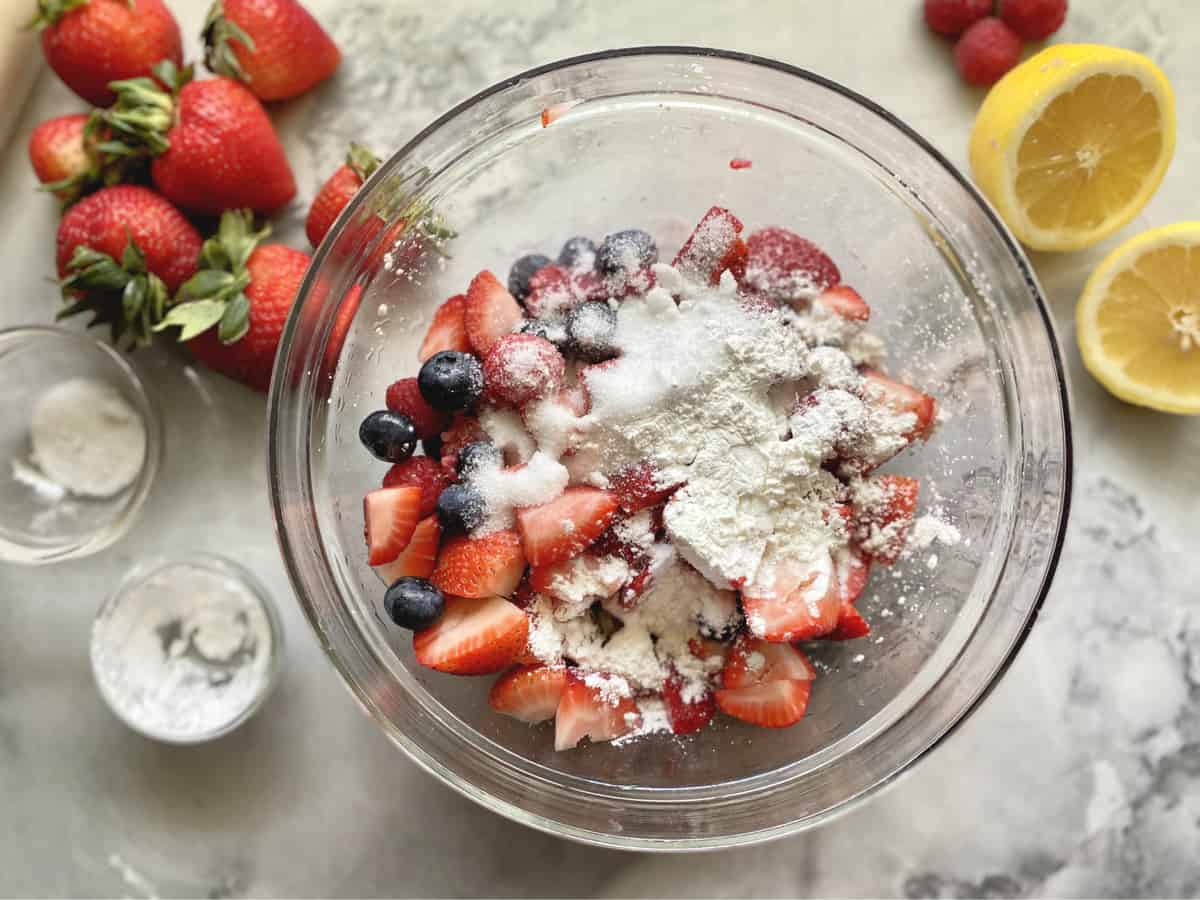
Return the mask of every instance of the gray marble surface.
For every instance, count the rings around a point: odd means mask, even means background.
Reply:
[[[1200,890],[1200,562],[1195,552],[1200,472],[1200,423],[1124,407],[1084,374],[1073,342],[1072,309],[1078,290],[1110,243],[1085,253],[1035,257],[1070,361],[1076,419],[1076,505],[1058,578],[1033,634],[1006,678],[974,717],[924,763],[881,797],[824,828],[768,846],[696,857],[629,855],[574,845],[496,818],[418,771],[359,711],[322,656],[291,597],[272,533],[264,474],[263,399],[164,355],[138,359],[168,412],[168,458],[142,520],[122,542],[96,558],[40,570],[0,567],[0,895],[587,896],[1196,896]],[[756,52],[816,70],[874,98],[904,118],[960,165],[978,94],[958,84],[947,47],[923,32],[915,0],[773,0],[706,2],[695,0],[491,0],[434,4],[394,0],[323,0],[310,4],[335,33],[348,58],[336,80],[276,112],[302,187],[282,232],[298,242],[306,202],[351,137],[383,149],[397,146],[433,115],[501,76],[572,53],[629,44],[694,43]],[[280,688],[253,722],[214,745],[185,749],[156,745],[131,734],[108,713],[92,686],[86,651],[89,622],[107,587],[140,555],[192,549],[232,553],[258,574],[280,600],[288,634],[288,661]],[[1191,4],[1166,0],[1075,0],[1061,39],[1111,42],[1148,52],[1163,65],[1178,91],[1179,148],[1163,189],[1124,233],[1194,216],[1200,166],[1200,20]],[[51,275],[55,204],[33,191],[23,146],[33,122],[77,107],[69,93],[44,72],[2,158],[0,326],[51,320],[56,304]],[[175,1],[186,32],[197,32],[205,3]]]

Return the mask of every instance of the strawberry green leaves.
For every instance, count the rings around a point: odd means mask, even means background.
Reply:
[[[147,271],[145,257],[131,237],[119,263],[110,256],[85,246],[77,246],[68,265],[68,276],[61,281],[63,296],[69,303],[56,315],[59,320],[89,311],[94,315],[88,326],[109,323],[114,344],[126,343],[131,349],[148,345],[165,313],[169,298],[167,288],[159,277]]]
[[[223,4],[218,0],[209,9],[202,31],[202,37],[205,47],[205,66],[214,73],[242,81],[250,81],[236,54],[231,43],[237,41],[249,52],[255,51],[255,42],[240,26],[224,15]]]

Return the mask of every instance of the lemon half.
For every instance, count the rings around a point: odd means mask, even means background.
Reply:
[[[1114,395],[1129,402],[1172,413],[1200,414],[1200,222],[1184,222],[1153,229],[1131,239],[1112,252],[1089,278],[1076,309],[1077,338],[1085,366]]]
[[[1145,205],[1159,185],[1173,155],[1176,129],[1174,99],[1168,80],[1154,63],[1137,52],[1107,46],[1062,44],[1049,47],[1010,71],[990,90],[975,120],[968,151],[974,179],[1021,242],[1036,250],[1068,251],[1093,245],[1128,223]]]

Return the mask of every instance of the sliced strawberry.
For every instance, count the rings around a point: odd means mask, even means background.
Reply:
[[[419,361],[424,362],[437,353],[448,350],[471,351],[471,346],[465,324],[466,296],[460,294],[449,298],[435,312],[432,323],[424,339],[418,354]]]
[[[519,536],[513,531],[507,530],[476,538],[463,536],[453,538],[444,543],[430,581],[443,592],[461,597],[480,598],[494,596],[507,597],[513,594],[524,572],[526,563]]]
[[[391,562],[396,559],[411,539],[420,516],[421,488],[407,486],[406,487],[384,488],[369,492],[364,498],[365,537],[368,548],[368,563],[373,566]]]
[[[532,666],[521,666],[505,673],[493,685],[488,698],[489,705],[496,711],[529,723],[538,723],[555,717],[567,680],[566,670],[560,667]]]
[[[509,667],[525,648],[528,636],[528,619],[525,613],[503,598],[495,597],[472,599],[446,595],[444,610],[440,618],[431,626],[414,634],[413,645],[415,657],[420,664],[436,670],[458,675],[480,675],[498,672]]]
[[[441,466],[440,461],[424,456],[415,456],[391,466],[383,478],[383,488],[390,488],[415,485],[421,491],[418,517],[423,518],[432,515],[436,508],[437,501],[443,489],[449,485],[453,480],[449,473]]]
[[[487,435],[476,417],[463,413],[456,413],[447,429],[442,435],[441,464],[449,473],[455,473],[459,451],[468,444],[487,439]]]
[[[885,565],[892,565],[902,552],[915,515],[920,482],[908,476],[886,475],[869,479],[856,495],[855,516],[853,534],[865,559]]]
[[[727,657],[731,649],[731,645],[721,641],[710,638],[697,637],[692,639],[688,642],[688,647],[691,654],[708,665],[714,660],[719,660],[722,669],[726,663]]]
[[[565,360],[556,347],[543,337],[530,334],[505,334],[497,338],[484,358],[483,365],[487,396],[496,402],[519,406],[557,392],[562,385],[565,371]]]
[[[784,728],[795,724],[803,717],[808,705],[812,681],[786,680],[765,683],[750,687],[718,690],[714,694],[717,706],[727,715],[758,726],[774,728]]]
[[[856,321],[868,321],[870,317],[870,307],[856,290],[844,284],[839,284],[827,289],[816,297],[815,302],[826,308],[830,311],[843,318]]]
[[[870,563],[855,546],[850,546],[834,553],[834,561],[838,579],[840,601],[843,605],[851,605],[856,602],[864,590],[868,580]],[[852,513],[851,508],[845,504],[847,519]]]
[[[568,559],[578,554],[603,533],[617,513],[617,502],[612,493],[596,488],[578,486],[567,488],[559,497],[547,504],[517,510],[517,527],[526,556],[535,568]]]
[[[378,566],[377,571],[386,583],[390,584],[403,577],[429,578],[433,571],[438,554],[441,534],[441,527],[436,517],[431,515],[419,521],[408,544],[394,561]]]
[[[534,318],[546,318],[559,316],[583,302],[586,297],[574,275],[563,267],[553,264],[542,267],[529,280],[529,294],[525,300],[525,307],[529,315]]]
[[[677,676],[672,676],[664,683],[662,695],[671,724],[672,733],[677,735],[691,733],[701,730],[714,716],[716,707],[712,693],[706,690],[700,698],[685,702],[682,692],[682,680]]]
[[[600,274],[593,270],[573,271],[571,274],[574,292],[581,302],[591,300],[607,300],[609,296],[607,281]]]
[[[622,510],[631,514],[643,509],[662,503],[683,485],[683,481],[663,484],[656,469],[648,461],[622,469],[610,477],[610,481],[612,489]]]
[[[831,259],[813,243],[783,228],[766,227],[750,235],[747,241],[748,253],[744,282],[750,289],[778,301],[791,301],[813,297],[840,282],[840,272]]]
[[[729,649],[722,673],[723,688],[732,689],[745,688],[775,681],[798,680],[813,680],[816,675],[815,668],[803,652],[791,644],[771,642],[742,634]]]
[[[753,583],[744,587],[742,600],[747,622],[752,634],[770,641],[788,642],[819,637],[832,631],[836,625],[841,604],[837,576],[831,558],[827,552],[822,558],[814,562],[785,559],[763,561]]]
[[[925,394],[910,386],[895,380],[874,369],[865,369],[862,374],[866,380],[866,399],[868,403],[883,404],[898,414],[911,413],[916,417],[916,421],[906,435],[909,440],[926,439],[932,431],[936,414],[936,402],[933,397]]]
[[[870,633],[870,625],[854,606],[844,603],[840,610],[838,622],[834,630],[828,635],[828,639],[837,641],[853,639],[863,637]]]
[[[721,275],[741,254],[739,235],[743,228],[742,222],[725,208],[714,206],[708,210],[677,254],[672,265],[686,276],[696,281],[707,281],[712,284],[718,284]]]
[[[446,413],[436,410],[425,401],[419,390],[416,378],[410,377],[393,382],[387,389],[385,402],[388,409],[406,416],[412,421],[419,439],[426,439],[440,434],[447,425],[448,417]]]
[[[560,751],[574,748],[585,736],[595,742],[606,741],[625,735],[639,726],[641,717],[636,704],[630,697],[619,698],[611,702],[597,689],[588,685],[576,676],[569,674],[556,713],[555,750]]]
[[[517,606],[523,609],[527,609],[532,606],[536,598],[536,593],[530,581],[531,570],[527,570],[523,575],[511,599]]]
[[[485,354],[500,336],[510,333],[523,317],[521,307],[491,271],[485,270],[475,276],[468,289],[464,316],[467,335],[474,351],[479,354]]]
[[[529,583],[533,591],[547,596],[560,603],[569,603],[582,592],[589,601],[606,599],[616,593],[623,585],[627,576],[627,570],[621,565],[607,565],[599,558],[589,552],[555,563],[530,569]]]

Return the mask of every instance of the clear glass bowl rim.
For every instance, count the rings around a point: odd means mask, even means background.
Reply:
[[[275,364],[269,398],[268,469],[271,499],[282,556],[306,617],[317,634],[323,649],[356,700],[416,764],[458,792],[509,819],[561,837],[606,848],[651,851],[697,851],[743,846],[776,839],[815,827],[864,803],[923,760],[979,708],[1010,667],[1036,621],[1053,580],[1063,546],[1071,504],[1074,460],[1068,379],[1053,319],[1033,269],[1016,240],[984,196],[944,155],[905,122],[875,102],[834,81],[800,67],[750,53],[684,45],[651,45],[613,49],[572,56],[534,67],[493,84],[444,112],[389,157],[344,209],[316,251],[284,329]],[[316,277],[346,223],[351,221],[370,195],[371,183],[381,181],[432,134],[487,100],[527,80],[594,62],[654,55],[718,59],[772,70],[807,82],[837,94],[899,131],[958,183],[988,221],[1028,285],[1050,351],[1062,430],[1063,463],[1060,479],[1060,507],[1040,586],[1021,630],[1014,635],[1006,656],[998,663],[990,680],[939,734],[897,770],[818,816],[734,835],[683,837],[670,840],[591,831],[529,810],[499,798],[447,769],[440,761],[410,740],[365,697],[326,636],[318,611],[306,593],[295,550],[290,543],[280,491],[286,449],[280,446],[280,424],[284,401],[284,372],[299,329],[303,302],[317,287]]]

